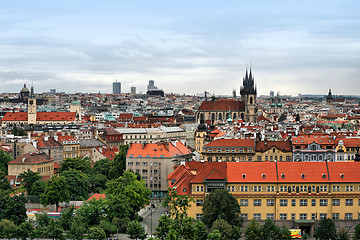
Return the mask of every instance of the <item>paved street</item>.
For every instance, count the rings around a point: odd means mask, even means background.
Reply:
[[[153,210],[152,217],[152,231],[153,235],[155,233],[155,229],[158,225],[158,221],[160,218],[163,213],[164,215],[165,210],[164,207],[160,206],[156,208]],[[147,225],[148,227],[148,235],[152,234],[151,233],[151,214],[147,215],[149,216],[144,217],[143,223]]]

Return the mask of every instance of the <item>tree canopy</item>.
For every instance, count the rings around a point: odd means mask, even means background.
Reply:
[[[207,195],[204,200],[202,221],[210,228],[211,228],[213,224],[216,220],[220,218],[231,224],[235,226],[241,227],[242,221],[240,215],[240,206],[238,202],[234,196],[224,189],[216,189],[216,190]]]
[[[63,176],[55,176],[48,180],[46,184],[46,188],[44,192],[45,193],[41,195],[41,203],[44,205],[55,204],[56,206],[56,210],[57,212],[59,202],[66,202],[70,200],[70,196],[67,183],[65,177]]]
[[[42,178],[38,172],[34,172],[30,170],[26,171],[28,172],[24,172],[19,175],[19,176],[22,180],[21,183],[25,188],[28,192],[30,194],[32,192],[32,188],[33,184]]]
[[[319,225],[320,226],[315,229],[315,233],[314,236],[315,236],[320,240],[336,240],[337,237],[335,224],[334,223],[331,219],[325,218],[320,221]]]
[[[8,176],[8,163],[12,161],[13,160],[9,154],[9,153],[1,149],[0,150],[0,170],[4,172],[6,176],[7,174]]]

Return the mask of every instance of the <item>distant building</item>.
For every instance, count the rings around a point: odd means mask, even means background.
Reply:
[[[121,94],[121,83],[119,82],[113,82],[113,94]]]
[[[154,84],[154,80],[149,80],[149,85],[148,83],[147,88],[148,92],[150,90],[158,89],[157,88]]]
[[[134,95],[136,94],[136,88],[137,87],[133,86],[131,88],[131,94]]]
[[[18,175],[24,172],[26,172],[30,170],[34,172],[38,172],[41,176],[50,176],[54,175],[54,160],[44,152],[35,152],[33,153],[28,153],[19,157],[8,163],[8,171],[9,175]]]
[[[52,94],[56,94],[56,89],[50,89],[50,93]]]
[[[330,88],[328,94],[326,98],[327,104],[332,104],[333,100],[333,98],[332,93]]]
[[[221,99],[217,100],[213,95],[212,101],[203,101],[196,114],[196,122],[204,121],[205,122],[210,121],[213,123],[222,122],[226,120],[243,120],[249,122],[256,122],[257,118],[256,98],[257,92],[256,88],[254,84],[254,77],[250,68],[250,72],[246,71],[245,76],[243,79],[243,85],[240,90],[241,100],[227,99]]]

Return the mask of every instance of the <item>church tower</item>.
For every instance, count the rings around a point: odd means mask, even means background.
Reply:
[[[330,105],[332,104],[333,97],[332,94],[331,89],[329,89],[329,92],[326,98],[327,104]]]
[[[73,100],[70,106],[70,112],[74,112],[76,113],[76,117],[75,118],[77,122],[81,122],[82,118],[81,115],[81,102],[79,100],[75,99],[74,102]]]
[[[257,92],[256,88],[254,85],[254,78],[252,72],[250,67],[250,71],[248,75],[248,70],[246,69],[245,77],[243,79],[243,85],[240,89],[240,93],[245,105],[245,109],[244,120],[248,122],[256,122],[257,118],[256,102],[256,98]]]
[[[34,92],[34,88],[32,87],[31,86],[31,91],[28,98],[28,124],[36,124],[36,118],[37,114],[36,105],[36,100]]]

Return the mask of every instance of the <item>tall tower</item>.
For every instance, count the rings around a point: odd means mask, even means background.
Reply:
[[[254,78],[250,67],[250,71],[248,75],[248,70],[246,69],[245,77],[243,79],[243,86],[241,86],[240,91],[241,97],[245,104],[245,113],[244,115],[245,121],[252,122],[256,122],[257,119],[256,100],[257,91],[255,86],[254,85]]]
[[[328,94],[326,98],[327,102],[327,104],[330,104],[328,105],[332,104],[332,102],[333,98],[332,93],[330,88]]]
[[[76,98],[70,105],[70,112],[74,112],[76,113],[76,117],[75,117],[77,122],[80,122],[82,120],[81,111],[81,102]]]
[[[28,124],[36,124],[36,118],[37,114],[36,107],[36,100],[34,92],[34,89],[32,85],[31,90],[31,91],[28,98]]]
[[[121,94],[121,83],[116,81],[117,82],[113,82],[113,94]]]

